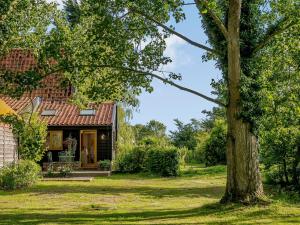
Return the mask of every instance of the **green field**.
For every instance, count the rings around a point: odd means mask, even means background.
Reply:
[[[228,205],[222,205],[218,203],[224,190],[225,180],[225,168],[221,166],[206,168],[198,166],[190,166],[185,169],[181,177],[175,178],[160,178],[147,175],[116,175],[106,178],[98,178],[91,182],[41,182],[29,189],[10,192],[0,191],[0,224],[300,224],[300,203],[293,198],[288,198],[283,195],[276,195],[266,191],[273,203],[263,206],[245,206],[236,204]]]

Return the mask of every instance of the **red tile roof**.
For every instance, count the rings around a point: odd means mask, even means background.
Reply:
[[[30,50],[20,49],[13,49],[13,50],[0,60],[0,68],[11,71],[18,72],[24,72],[29,70],[33,68],[36,64],[36,62],[32,53]]]
[[[27,97],[21,97],[20,99],[16,99],[8,97],[0,97],[1,101],[2,100],[8,105],[15,111],[19,113],[21,110],[31,103],[31,98]]]
[[[37,111],[41,114],[45,110],[57,110],[57,114],[54,116],[41,116],[42,120],[47,122],[49,126],[90,126],[109,125],[113,125],[113,118],[115,107],[115,103],[104,103],[93,107],[96,111],[95,115],[88,116],[84,115],[80,115],[80,109],[75,105],[70,104],[65,102],[55,102],[43,101]]]
[[[22,97],[41,97],[46,100],[63,101],[70,97],[73,91],[70,84],[63,88],[60,84],[62,74],[58,73],[54,73],[46,77],[42,82],[42,87],[35,90],[29,96],[29,93],[25,93]],[[14,49],[9,53],[0,59],[0,70],[6,70],[14,72],[25,72],[32,69],[36,66],[36,61],[33,54],[30,50],[22,49]],[[56,61],[52,60],[49,60],[50,64],[54,65]]]
[[[7,97],[0,97],[3,100],[13,109],[18,113],[31,103],[31,98],[38,97],[42,97],[42,101],[37,110],[41,114],[46,109],[55,109],[59,112],[54,116],[41,116],[42,120],[46,121],[49,126],[91,126],[112,125],[113,123],[115,112],[115,103],[104,103],[93,107],[96,111],[96,115],[86,116],[79,115],[80,111],[78,107],[67,102],[67,100],[71,95],[73,91],[70,85],[64,88],[60,86],[60,82],[59,78],[62,74],[52,74],[43,80],[43,87],[33,91],[30,96],[27,92],[19,99],[14,99]],[[15,49],[0,60],[0,69],[10,70],[16,72],[24,72],[33,68],[36,64],[33,54],[30,50],[19,49]],[[56,62],[49,62],[54,64]]]

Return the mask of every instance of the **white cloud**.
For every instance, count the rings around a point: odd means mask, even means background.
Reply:
[[[192,61],[191,58],[184,48],[187,44],[185,41],[178,37],[174,35],[173,35],[166,39],[166,45],[165,56],[167,56],[171,58],[172,59],[172,63],[170,63],[166,66],[163,68],[166,70],[173,70],[179,67],[184,66],[188,64]]]

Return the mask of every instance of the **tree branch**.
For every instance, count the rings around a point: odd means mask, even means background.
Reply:
[[[104,68],[109,68],[118,70],[122,70],[132,72],[139,74],[147,75],[152,77],[177,88],[184,91],[191,93],[202,98],[206,100],[214,103],[219,105],[223,107],[225,107],[227,106],[223,103],[217,100],[207,96],[201,93],[183,86],[179,85],[168,79],[162,77],[151,72],[143,71],[138,70],[126,67],[109,65],[81,65],[78,67],[85,67]],[[54,73],[60,72],[66,69],[72,69],[75,67],[70,67],[66,68],[60,68],[47,73],[45,76],[47,76]]]
[[[285,31],[289,28],[296,24],[296,21],[292,21],[285,26],[283,25],[287,20],[288,19],[284,19],[274,27],[268,28],[272,30],[273,31],[267,31],[265,36],[262,39],[254,48],[251,53],[251,55],[257,54],[256,53],[267,45],[275,36],[279,35]]]
[[[207,96],[201,93],[196,91],[183,86],[177,84],[172,81],[169,80],[161,77],[155,74],[151,73],[146,73],[152,77],[162,81],[165,83],[169,83],[168,84],[177,88],[184,91],[191,93],[209,101],[219,105],[223,107],[225,107],[227,106],[223,103],[217,100]]]
[[[228,33],[227,29],[223,23],[217,15],[209,8],[208,3],[206,0],[204,0],[200,2],[200,0],[195,0],[196,5],[198,9],[200,12],[200,14],[202,10],[201,9],[201,4],[205,4],[204,5],[207,10],[209,14],[212,18],[214,22],[218,27],[224,36],[227,41],[228,39]]]
[[[174,35],[175,35],[180,38],[184,40],[190,44],[197,47],[205,50],[209,52],[216,53],[217,53],[215,50],[210,48],[206,46],[196,42],[181,34],[170,28],[162,23],[140,11],[131,8],[130,11],[134,13],[138,14],[142,16],[148,20],[163,28],[165,30]]]

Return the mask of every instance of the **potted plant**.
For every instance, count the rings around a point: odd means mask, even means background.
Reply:
[[[106,171],[110,171],[111,169],[111,161],[109,160],[102,160],[98,162],[98,166],[100,170]]]

